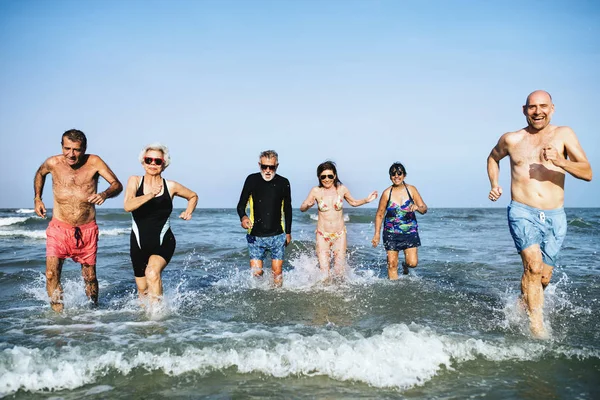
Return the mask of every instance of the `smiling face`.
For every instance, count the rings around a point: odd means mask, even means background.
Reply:
[[[537,91],[530,94],[527,99],[526,105],[523,106],[523,112],[526,117],[527,122],[530,128],[531,128],[535,131],[540,131],[550,124],[554,109],[550,95],[546,92],[542,91]]]
[[[79,165],[82,161],[86,150],[83,146],[81,141],[73,141],[67,138],[63,138],[62,143],[62,152],[68,165],[73,167]]]
[[[259,164],[260,172],[262,177],[265,181],[269,181],[273,179],[275,175],[278,166],[278,162],[277,158],[272,157],[266,158],[268,157],[261,157]]]
[[[319,178],[321,185],[326,189],[328,189],[334,186],[336,176],[333,170],[329,169],[328,169],[321,171]]]
[[[143,163],[144,169],[148,175],[157,175],[161,173],[164,169],[165,164],[164,163],[164,155],[160,150],[155,150],[149,149],[144,155]]]

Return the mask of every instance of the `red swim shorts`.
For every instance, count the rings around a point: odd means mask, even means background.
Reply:
[[[46,254],[47,257],[57,257],[61,259],[71,258],[76,262],[83,264],[92,265],[96,265],[96,259],[99,230],[95,220],[80,226],[75,227],[56,219],[52,219],[49,224],[46,233],[47,237]]]

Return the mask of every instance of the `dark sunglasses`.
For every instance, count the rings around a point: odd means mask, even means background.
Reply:
[[[154,161],[155,165],[160,166],[163,164],[164,160],[161,158],[145,157],[144,160],[145,164],[149,165],[153,163]]]
[[[272,165],[262,164],[261,162],[260,167],[263,170],[271,169],[269,170],[275,171],[277,169],[278,165]]]
[[[403,175],[403,171],[399,170],[393,172],[389,175],[392,176],[401,176]]]
[[[320,176],[320,180],[323,180],[327,178],[328,179],[334,179],[334,175],[330,174],[326,175],[325,174]]]

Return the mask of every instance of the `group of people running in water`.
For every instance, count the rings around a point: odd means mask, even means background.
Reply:
[[[568,127],[549,124],[555,109],[550,94],[540,90],[530,93],[523,108],[528,127],[502,135],[488,157],[487,170],[491,189],[488,196],[491,201],[497,201],[503,193],[498,181],[500,160],[509,155],[511,172],[511,202],[508,208],[509,229],[524,265],[521,283],[522,303],[529,316],[531,331],[535,337],[544,337],[546,332],[543,322],[543,290],[549,283],[566,230],[566,218],[563,207],[565,174],[587,181],[592,179],[591,167],[575,133]],[[52,217],[47,229],[46,262],[46,286],[52,309],[59,312],[64,308],[60,277],[64,260],[70,258],[81,264],[86,293],[95,305],[98,299],[98,282],[96,276],[97,231],[95,206],[103,204],[106,199],[116,196],[124,189],[114,173],[100,157],[86,153],[87,139],[83,132],[73,129],[62,134],[62,154],[50,157],[37,170],[34,180],[34,208],[38,216],[46,217],[46,209],[42,196],[46,175],[52,174],[54,203]],[[178,216],[184,220],[190,220],[198,202],[198,194],[178,183],[161,177],[171,160],[168,147],[155,142],[144,147],[139,156],[145,175],[129,177],[125,192],[124,209],[132,214],[130,254],[139,296],[152,302],[162,297],[161,273],[172,258],[176,244],[169,220],[173,207],[173,196],[187,199],[187,208]],[[263,263],[270,252],[274,285],[281,286],[285,247],[291,242],[292,212],[290,182],[278,173],[278,153],[268,149],[259,155],[259,172],[251,174],[246,178],[237,206],[241,226],[245,229],[252,275],[263,275]],[[408,270],[417,266],[420,242],[416,213],[425,214],[428,209],[416,187],[405,182],[407,171],[403,164],[395,161],[389,169],[391,185],[382,192],[374,221],[375,231],[371,242],[374,247],[379,245],[383,228],[383,244],[387,253],[388,278],[398,279],[399,252],[403,251],[402,273],[408,274]],[[326,160],[317,167],[318,185],[312,188],[300,207],[302,213],[317,205],[316,251],[320,269],[325,276],[330,277],[330,262],[333,257],[333,278],[345,276],[347,238],[343,212],[343,201],[356,208],[378,198],[377,190],[360,200],[355,199],[339,179],[335,163]],[[98,182],[100,175],[109,183],[108,189],[98,193]]]

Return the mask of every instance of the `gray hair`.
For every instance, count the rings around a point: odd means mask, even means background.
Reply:
[[[168,167],[170,163],[170,156],[168,147],[158,142],[154,142],[143,147],[139,155],[139,159],[140,163],[144,164],[144,158],[147,152],[150,150],[158,151],[163,153],[164,165],[164,170]]]
[[[277,162],[278,160],[278,155],[276,151],[272,150],[265,150],[260,153],[259,159],[264,157],[265,158],[269,159],[274,158]]]

